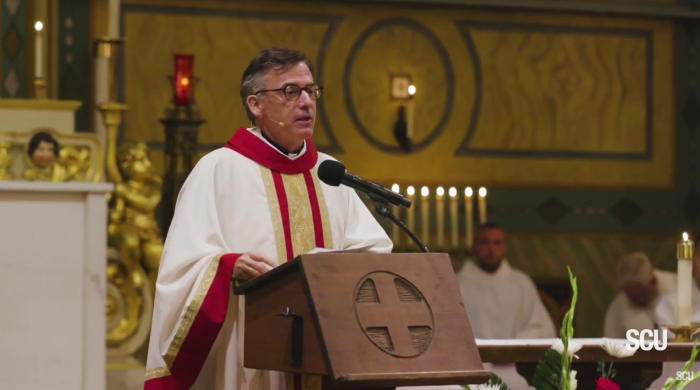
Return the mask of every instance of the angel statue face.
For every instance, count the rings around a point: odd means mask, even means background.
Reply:
[[[32,162],[37,166],[41,168],[45,168],[50,166],[56,162],[59,151],[59,144],[53,137],[51,134],[44,132],[40,132],[35,134],[30,140],[28,147],[28,154]]]
[[[135,144],[125,144],[121,150],[120,163],[122,170],[127,177],[134,180],[141,180],[146,179],[152,176],[154,172],[154,168],[150,159],[148,147],[143,143],[137,143]]]

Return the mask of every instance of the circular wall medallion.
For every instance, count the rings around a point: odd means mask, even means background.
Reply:
[[[455,82],[453,67],[449,55],[438,37],[428,28],[414,20],[398,18],[381,20],[371,26],[360,35],[351,48],[345,64],[344,85],[345,101],[349,117],[364,139],[377,148],[388,153],[406,153],[393,138],[393,126],[397,119],[396,103],[389,102],[391,94],[391,82],[388,76],[392,73],[410,73],[417,88],[415,110],[428,126],[421,125],[419,120],[415,130],[412,152],[416,152],[427,147],[441,135],[450,119],[454,102]],[[405,105],[406,101],[399,104]]]
[[[360,326],[371,342],[383,351],[394,356],[408,358],[417,356],[425,352],[432,342],[434,331],[434,317],[429,304],[423,295],[414,285],[404,278],[393,273],[382,271],[370,273],[361,279],[356,287],[355,298],[355,311]]]

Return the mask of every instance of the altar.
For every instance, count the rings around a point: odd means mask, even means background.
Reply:
[[[0,388],[16,390],[53,389],[96,390],[105,389],[105,300],[106,278],[105,269],[107,230],[107,195],[114,186],[109,183],[0,181],[0,297],[0,310],[2,314],[0,340]]]

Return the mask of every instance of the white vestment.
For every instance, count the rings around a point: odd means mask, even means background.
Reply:
[[[654,270],[654,275],[657,281],[659,296],[646,307],[642,308],[637,307],[632,304],[623,292],[618,293],[610,305],[605,316],[604,333],[604,337],[611,338],[625,339],[628,329],[635,329],[640,331],[643,329],[655,329],[655,310],[657,305],[663,297],[674,292],[676,288],[677,279],[676,274],[668,271]]]
[[[478,339],[518,339],[551,338],[556,337],[557,332],[551,319],[540,298],[536,287],[531,278],[521,271],[512,268],[507,261],[503,260],[498,270],[492,275],[481,270],[473,261],[467,261],[463,268],[457,273],[457,278],[474,335]]]
[[[293,381],[295,390],[319,388],[318,377],[288,378],[282,373],[243,368],[244,297],[232,294],[231,271],[240,254],[252,251],[263,254],[280,264],[317,247],[332,249],[350,249],[373,245],[371,252],[390,253],[393,243],[355,192],[347,186],[334,187],[323,184],[317,177],[318,164],[331,157],[317,152],[310,141],[294,159],[285,155],[251,129],[240,128],[234,135],[226,148],[217,149],[203,157],[189,175],[180,192],[174,216],[166,240],[157,280],[155,304],[147,364],[145,390],[283,390]]]

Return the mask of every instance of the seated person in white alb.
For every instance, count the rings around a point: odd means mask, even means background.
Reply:
[[[621,290],[609,307],[606,314],[604,328],[604,336],[610,338],[617,338],[624,339],[629,329],[643,330],[644,329],[656,329],[655,310],[658,302],[665,296],[674,292],[676,288],[676,274],[655,269],[646,254],[639,252],[629,254],[620,260],[617,269],[618,282]]]
[[[475,234],[473,249],[475,261],[468,261],[457,275],[457,279],[475,338],[480,339],[517,339],[556,338],[557,333],[551,318],[540,298],[535,284],[524,272],[512,268],[505,258],[506,250],[505,233],[497,224],[489,223],[479,227]]]

